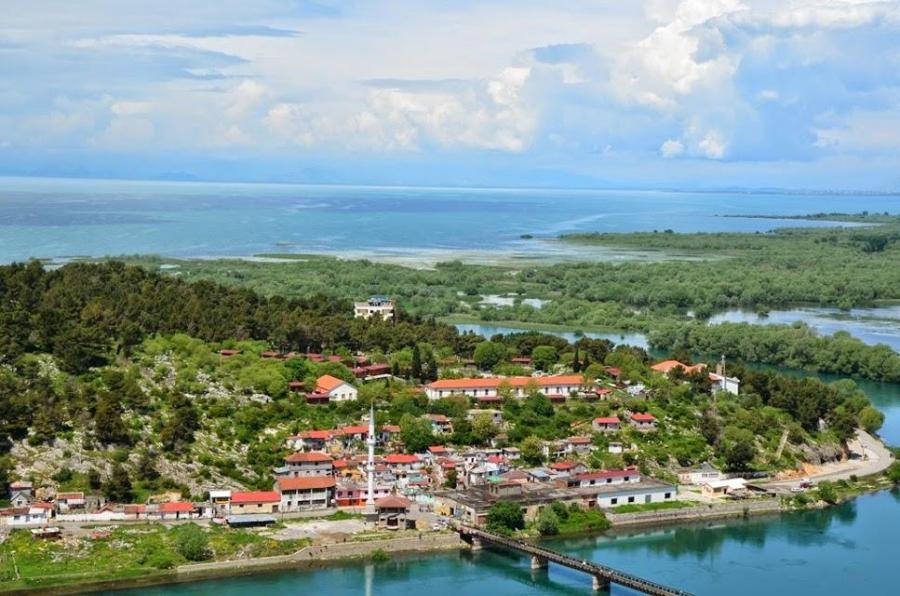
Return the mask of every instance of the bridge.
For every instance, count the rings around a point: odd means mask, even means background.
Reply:
[[[688,592],[670,587],[606,566],[583,560],[546,548],[461,524],[456,524],[455,528],[464,540],[470,544],[474,550],[480,550],[486,544],[507,548],[531,556],[531,569],[544,569],[551,562],[591,575],[594,590],[608,589],[612,582],[645,594],[657,596],[692,596]]]

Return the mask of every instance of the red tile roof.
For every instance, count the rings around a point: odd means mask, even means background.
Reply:
[[[192,502],[170,502],[168,503],[163,503],[159,505],[158,510],[161,513],[188,513],[193,512],[195,508]]]
[[[571,444],[589,444],[592,442],[592,438],[588,436],[572,436],[567,439],[567,442]]]
[[[662,373],[667,374],[676,368],[681,368],[685,374],[689,374],[704,370],[705,366],[703,363],[690,366],[684,364],[676,360],[666,360],[651,366],[652,370]]]
[[[337,435],[348,435],[357,434],[368,435],[368,425],[356,425],[354,426],[349,426],[339,429],[334,433]]]
[[[388,464],[405,464],[418,462],[419,460],[418,456],[411,454],[389,454],[384,457],[383,461]]]
[[[646,413],[633,413],[631,416],[631,420],[638,422],[651,422],[657,420],[652,414]]]
[[[284,461],[291,463],[308,463],[331,462],[333,461],[329,455],[319,452],[298,452],[286,456]]]
[[[375,503],[376,508],[383,509],[407,509],[411,506],[411,501],[402,497],[394,495],[390,495],[377,500]]]
[[[428,386],[429,388],[449,390],[483,388],[495,388],[505,381],[514,387],[524,387],[533,381],[540,386],[571,385],[582,385],[584,381],[583,375],[558,375],[556,376],[521,377],[496,377],[478,378],[444,379],[432,382]]]
[[[263,503],[275,503],[280,502],[280,495],[275,491],[252,491],[248,492],[234,492],[231,497],[231,503],[236,504]]]
[[[619,424],[621,420],[617,417],[614,416],[610,417],[599,417],[594,419],[593,422],[597,424]]]
[[[318,392],[328,393],[346,382],[343,380],[330,375],[323,375],[317,379],[316,390]]]
[[[277,487],[280,492],[295,490],[311,490],[327,488],[331,488],[335,486],[336,482],[334,478],[330,476],[310,476],[308,477],[284,478],[277,480]]]
[[[332,431],[326,430],[308,430],[302,431],[297,435],[298,438],[305,439],[313,439],[328,440],[332,438]]]
[[[568,470],[578,466],[585,465],[581,463],[576,461],[561,461],[550,465],[551,469],[558,470]]]
[[[401,432],[401,427],[398,425],[385,425],[381,428],[383,432],[397,433]]]

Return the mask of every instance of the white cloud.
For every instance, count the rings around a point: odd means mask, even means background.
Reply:
[[[667,139],[660,147],[660,154],[666,158],[672,158],[681,155],[684,151],[684,144],[675,139]]]
[[[727,148],[726,142],[722,135],[716,131],[709,131],[699,142],[698,147],[703,156],[712,159],[722,159],[725,155]]]

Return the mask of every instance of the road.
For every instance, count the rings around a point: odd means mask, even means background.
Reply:
[[[855,452],[860,457],[833,465],[829,469],[817,474],[812,474],[803,479],[799,478],[788,480],[760,483],[770,487],[781,487],[790,488],[797,487],[806,479],[813,483],[824,481],[834,481],[844,479],[848,479],[852,476],[863,477],[881,473],[893,463],[894,457],[890,450],[885,447],[883,443],[863,430],[857,430],[857,439],[859,447]]]

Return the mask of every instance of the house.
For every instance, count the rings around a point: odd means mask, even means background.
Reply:
[[[31,482],[25,481],[15,481],[9,485],[10,505],[15,508],[27,507],[29,503],[33,500],[33,486]]]
[[[221,517],[227,514],[229,505],[231,499],[232,491],[225,489],[215,489],[209,491],[209,499],[212,512],[214,517]]]
[[[701,484],[701,493],[706,496],[715,496],[724,497],[734,492],[746,490],[746,480],[742,478],[733,478],[729,479],[712,480]]]
[[[622,372],[620,368],[609,366],[605,366],[604,371],[612,378],[616,381],[618,381],[622,375]]]
[[[598,387],[593,391],[589,391],[585,392],[584,397],[589,400],[608,400],[613,392],[613,389],[609,387]]]
[[[324,451],[328,445],[334,438],[332,431],[326,430],[307,430],[301,432],[294,436],[289,437],[286,441],[288,448],[295,450],[320,451]]]
[[[63,492],[56,495],[55,502],[57,509],[60,513],[66,513],[77,510],[82,511],[85,509],[86,504],[85,497],[83,492]]]
[[[28,507],[28,514],[31,521],[39,523],[47,523],[53,516],[53,506],[51,503],[35,502]]]
[[[680,471],[678,475],[678,481],[683,484],[698,485],[702,485],[709,482],[721,480],[725,478],[724,474],[716,468],[707,462],[695,467]]]
[[[370,297],[366,302],[358,302],[354,304],[354,317],[368,319],[372,317],[379,317],[385,321],[393,321],[395,314],[395,302],[387,296],[377,295]]]
[[[550,465],[550,470],[556,473],[557,476],[571,476],[587,472],[587,466],[583,463],[569,460],[554,463]]]
[[[426,394],[429,399],[438,399],[452,395],[464,395],[478,399],[480,403],[484,397],[494,400],[499,400],[501,389],[506,388],[515,397],[524,397],[532,387],[537,391],[549,397],[564,398],[569,395],[581,391],[584,387],[584,377],[580,375],[546,375],[548,376],[490,377],[477,378],[443,379],[435,381],[426,386]]]
[[[724,391],[733,395],[739,395],[740,381],[737,377],[728,377],[725,373],[724,355],[722,361],[717,364],[715,373],[710,373],[709,376],[712,386],[713,391]]]
[[[666,360],[651,366],[651,370],[658,372],[662,374],[669,375],[676,369],[680,369],[684,375],[694,374],[701,372],[706,368],[706,364],[687,365],[682,363],[677,360]]]
[[[451,421],[447,416],[439,414],[429,414],[426,416],[431,423],[432,431],[437,434],[452,434],[453,430]]]
[[[330,401],[345,401],[357,399],[358,394],[358,390],[348,383],[336,377],[329,375],[323,375],[317,379],[314,395],[327,395]]]
[[[652,479],[643,479],[637,482],[628,482],[614,483],[597,487],[596,506],[603,508],[610,508],[627,504],[643,504],[667,502],[673,500],[677,493],[677,488],[673,485]]]
[[[619,418],[615,416],[609,417],[601,417],[595,418],[592,422],[592,430],[595,432],[616,432],[620,430],[620,424],[621,422]]]
[[[156,507],[156,515],[161,520],[169,520],[190,519],[198,517],[196,509],[193,503],[176,501],[176,502],[161,503]]]
[[[365,380],[387,376],[389,376],[391,372],[390,364],[382,363],[375,364],[361,365],[353,368],[354,377]]]
[[[584,488],[591,488],[596,486],[628,483],[632,482],[634,483],[641,482],[641,473],[635,468],[618,470],[603,470],[579,473],[569,477],[566,482],[569,487]]]
[[[593,446],[592,441],[592,437],[588,436],[573,436],[566,439],[567,453],[571,454],[582,455],[590,453]]]
[[[319,452],[298,452],[289,455],[284,459],[287,470],[286,476],[291,478],[302,477],[333,476],[334,467],[333,460],[329,455]]]
[[[378,435],[376,438],[378,443],[383,446],[388,444],[398,439],[400,435],[401,429],[399,425],[386,424],[381,429]]]
[[[333,504],[336,484],[335,478],[329,476],[308,476],[304,477],[279,478],[274,487],[281,497],[280,512],[292,512],[327,508]]]
[[[515,447],[502,447],[501,449],[501,453],[506,459],[513,461],[521,459],[521,452],[519,448]]]
[[[366,440],[368,436],[368,425],[355,425],[344,427],[334,433],[339,438],[345,447],[349,447],[354,443],[362,442]]]
[[[234,492],[231,496],[229,510],[229,515],[256,514],[268,514],[277,513],[281,500],[281,495],[276,491],[250,491],[248,492]]]
[[[358,507],[365,506],[368,499],[368,489],[367,485],[360,483],[346,481],[342,481],[336,485],[335,494],[335,502],[338,507]],[[376,483],[374,487],[374,499],[378,499],[390,495],[392,489],[389,485]]]
[[[503,425],[503,418],[502,411],[496,409],[476,408],[476,409],[468,409],[466,418],[470,421],[479,416],[489,416],[493,425],[500,427]]]
[[[375,506],[377,513],[377,518],[376,525],[382,528],[395,530],[398,529],[404,529],[408,527],[408,517],[412,502],[406,498],[395,495],[389,495],[377,500]]]
[[[644,432],[651,431],[655,431],[657,427],[657,420],[652,414],[646,413],[631,413],[630,420],[631,424],[638,430]]]
[[[422,468],[422,463],[417,455],[411,454],[388,454],[381,460],[396,476],[401,477],[417,471]]]

